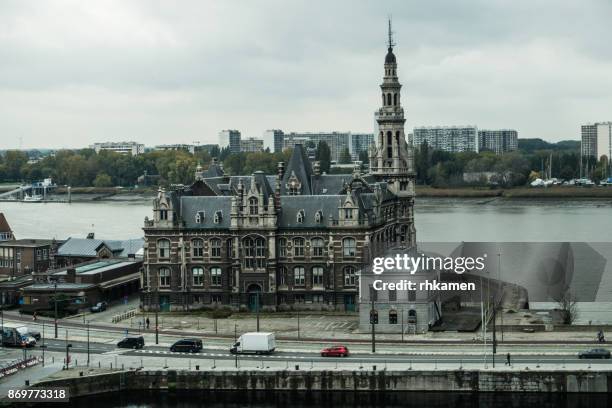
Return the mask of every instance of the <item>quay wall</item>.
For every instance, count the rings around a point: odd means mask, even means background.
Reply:
[[[259,391],[340,391],[348,392],[361,391],[428,391],[451,392],[534,392],[549,393],[612,392],[612,371],[489,371],[467,370],[403,371],[322,371],[301,370],[263,371],[179,371],[175,370],[141,371],[137,370],[79,376],[39,382],[35,387],[67,387],[72,397],[112,392],[136,390],[162,390]]]

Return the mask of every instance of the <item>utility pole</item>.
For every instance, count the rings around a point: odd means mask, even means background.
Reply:
[[[65,332],[66,352],[66,369],[68,369],[70,361],[69,348],[73,346],[72,345],[68,343],[68,331],[67,328]]]
[[[4,334],[4,327],[3,312],[3,308],[4,304],[0,305],[1,326],[1,329],[0,338],[1,336],[0,343],[2,347],[3,349],[4,347],[4,340],[3,342]]]
[[[43,319],[42,321],[42,343],[41,347],[42,351],[42,365],[44,368],[45,364],[45,351],[46,347],[45,342],[45,323]]]
[[[494,369],[495,367],[495,358],[497,345],[496,334],[496,309],[494,306],[493,311],[493,329],[492,350],[492,365]]]
[[[403,344],[404,340],[404,311],[402,308],[401,313],[401,341]]]
[[[498,255],[498,277],[500,288],[500,309],[501,315],[500,313],[501,333],[501,342],[505,341],[504,340],[504,330],[503,319],[504,311],[503,307],[504,291],[504,286],[503,282],[501,278],[501,252],[499,252]]]
[[[156,290],[156,294],[155,298],[156,302],[155,311],[155,344],[159,344],[159,333],[158,314],[160,305],[159,302],[159,293],[157,287]]]
[[[55,331],[54,336],[57,340],[58,336],[58,319],[57,300],[57,280],[54,285],[54,327]]]
[[[297,309],[297,339],[300,340],[300,316],[299,309]]]

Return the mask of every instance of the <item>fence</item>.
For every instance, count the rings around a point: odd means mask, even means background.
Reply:
[[[114,316],[112,318],[112,323],[117,323],[127,319],[132,318],[137,315],[137,309],[133,309]]]

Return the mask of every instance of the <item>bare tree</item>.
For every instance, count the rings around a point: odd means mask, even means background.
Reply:
[[[578,315],[577,304],[577,300],[575,296],[568,289],[554,299],[562,313],[563,321],[564,324],[571,325],[576,319]]]

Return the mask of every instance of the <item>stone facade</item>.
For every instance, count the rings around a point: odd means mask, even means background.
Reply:
[[[279,162],[276,176],[257,172],[249,176],[230,176],[215,162],[205,172],[199,167],[194,185],[169,191],[160,190],[153,204],[153,218],[145,220],[145,255],[142,298],[143,307],[148,310],[186,310],[224,305],[235,309],[266,310],[307,309],[355,311],[358,303],[359,271],[373,258],[398,245],[410,247],[415,245],[414,211],[414,170],[412,150],[405,142],[403,132],[403,113],[396,96],[396,105],[383,107],[384,114],[392,109],[394,115],[379,119],[380,128],[394,133],[391,144],[386,144],[386,137],[377,139],[380,146],[372,146],[373,157],[391,148],[390,165],[378,158],[371,174],[362,174],[358,168],[350,175],[328,175],[320,172],[318,163],[311,164],[302,145],[296,145],[287,166]],[[397,80],[393,75],[385,75],[384,95],[390,87],[399,92]]]

